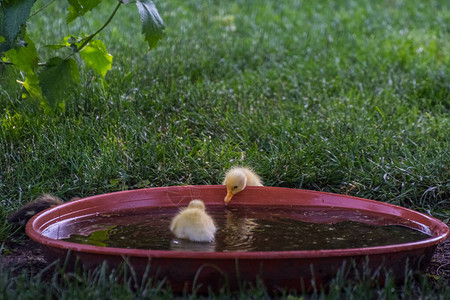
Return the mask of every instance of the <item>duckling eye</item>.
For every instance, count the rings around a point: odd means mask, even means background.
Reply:
[[[239,187],[237,186],[232,187],[235,189],[236,189]]]

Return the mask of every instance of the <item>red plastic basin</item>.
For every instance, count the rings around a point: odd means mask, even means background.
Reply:
[[[357,266],[362,266],[368,257],[368,267],[373,270],[382,265],[387,265],[398,279],[404,277],[406,264],[414,270],[425,270],[438,243],[442,242],[449,236],[449,228],[442,222],[430,216],[405,208],[381,202],[348,196],[314,191],[271,187],[248,187],[242,192],[234,196],[229,206],[296,206],[334,208],[375,212],[389,219],[395,219],[398,224],[403,224],[429,234],[429,238],[417,242],[376,247],[329,250],[298,251],[242,252],[209,252],[163,251],[103,247],[66,242],[43,235],[46,228],[57,223],[62,223],[58,228],[63,235],[65,230],[64,225],[68,219],[84,217],[101,213],[114,213],[153,207],[186,207],[191,199],[202,199],[206,205],[222,205],[226,191],[224,186],[174,186],[117,192],[89,197],[66,203],[47,210],[33,217],[26,225],[26,232],[30,238],[42,245],[48,258],[65,260],[69,251],[69,262],[73,264],[77,258],[86,268],[93,268],[105,261],[112,267],[116,267],[126,260],[134,269],[138,276],[142,276],[148,267],[149,275],[157,279],[166,279],[174,291],[189,290],[197,286],[217,288],[227,282],[230,289],[237,289],[242,282],[256,283],[260,279],[270,291],[281,289],[298,290],[307,290],[311,288],[313,280],[316,286],[326,285],[346,261],[349,266],[349,260],[354,260]]]

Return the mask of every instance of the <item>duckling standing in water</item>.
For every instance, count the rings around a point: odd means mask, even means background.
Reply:
[[[224,200],[226,205],[230,201],[233,196],[238,193],[245,189],[246,186],[263,186],[260,177],[249,168],[241,167],[233,167],[226,172],[225,178],[222,185],[226,185],[227,190],[227,194]]]
[[[192,200],[187,207],[183,209],[173,218],[169,229],[174,233],[177,238],[186,239],[197,242],[212,242],[216,231],[216,227],[211,217],[206,213],[203,201],[199,200]]]

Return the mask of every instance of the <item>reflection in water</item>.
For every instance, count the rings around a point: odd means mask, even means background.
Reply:
[[[211,243],[203,242],[194,242],[189,240],[183,239],[173,239],[170,244],[170,250],[175,251],[184,251],[205,252],[215,252],[215,242],[209,242]]]
[[[184,251],[217,252],[244,251],[283,251],[337,249],[369,247],[413,242],[425,239],[430,236],[417,230],[404,226],[397,225],[399,221],[396,217],[388,219],[379,215],[364,212],[339,209],[307,208],[298,209],[284,208],[241,207],[225,208],[221,206],[207,207],[208,212],[215,221],[218,229],[214,242],[210,243],[198,243],[180,239],[175,239],[169,228],[171,218],[178,213],[178,208],[155,208],[144,211],[131,212],[127,215],[102,215],[73,219],[63,224],[56,224],[47,228],[46,233],[50,237],[55,236],[52,231],[60,230],[65,232],[63,236],[71,236],[65,240],[85,244],[91,244],[99,246],[140,249]]]
[[[216,235],[216,239],[219,243],[221,240],[223,244],[227,245],[227,251],[236,251],[243,250],[250,251],[255,250],[250,248],[247,246],[253,244],[254,239],[253,232],[257,230],[258,225],[253,218],[244,217],[240,216],[231,210],[227,209],[225,212],[225,225],[219,229]]]

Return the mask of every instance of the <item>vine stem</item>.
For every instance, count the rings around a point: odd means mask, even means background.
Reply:
[[[57,0],[52,0],[46,4],[42,7],[30,15],[29,18],[33,17],[35,15],[46,8],[50,5],[56,1]]]
[[[0,66],[1,64],[6,65],[14,65],[14,63],[7,61],[0,61]],[[42,66],[44,66],[48,65],[44,62],[41,62],[36,65],[40,67]]]
[[[112,13],[108,19],[103,26],[100,27],[97,31],[92,34],[88,36],[81,46],[77,48],[77,50],[72,53],[65,58],[65,61],[76,53],[81,51],[89,42],[109,24],[117,12],[119,8],[123,3],[123,0],[119,0],[117,5]],[[52,0],[46,5],[31,15],[30,16],[30,17],[34,15],[40,11],[44,9],[49,5],[55,1],[56,0]],[[11,62],[7,61],[0,61],[0,64],[9,65],[15,65]],[[46,66],[46,63],[38,63],[38,66]]]
[[[81,46],[77,48],[77,50],[69,55],[66,59],[67,59],[76,53],[81,51],[91,40],[107,26],[111,21],[115,15],[119,8],[123,3],[123,2],[124,1],[120,0],[112,13],[108,19],[102,27],[101,27],[95,32],[86,38],[86,39]]]

